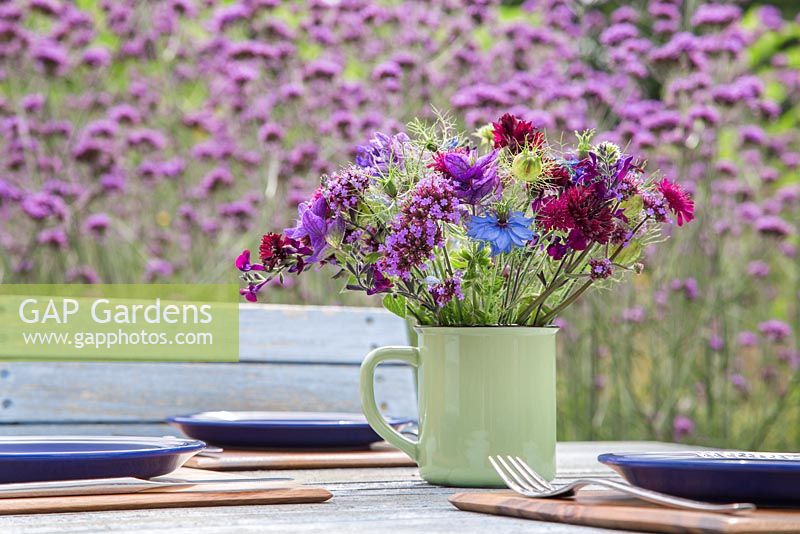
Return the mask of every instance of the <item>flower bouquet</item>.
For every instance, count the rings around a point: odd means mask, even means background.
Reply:
[[[578,133],[575,148],[552,144],[530,123],[508,114],[474,134],[476,147],[444,118],[431,127],[416,121],[408,126],[412,136],[376,134],[369,144],[358,148],[355,162],[325,177],[310,199],[299,206],[296,227],[263,236],[259,252],[261,263],[252,263],[247,249],[235,261],[247,286],[240,292],[251,302],[272,278],[300,274],[313,264],[331,265],[348,289],[383,295],[383,306],[402,317],[410,316],[419,325],[458,326],[498,325],[545,326],[592,286],[605,286],[628,271],[640,272],[643,248],[659,240],[661,225],[674,220],[679,226],[693,219],[693,202],[685,190],[668,179],[645,174],[645,162],[609,143],[592,144],[593,131]]]
[[[627,271],[640,272],[642,249],[660,239],[660,226],[674,220],[679,226],[693,219],[694,204],[686,191],[668,179],[645,174],[645,163],[610,143],[592,144],[593,131],[579,133],[574,149],[549,142],[531,123],[507,114],[476,132],[473,145],[443,117],[433,126],[412,122],[408,134],[377,135],[357,152],[356,162],[324,177],[311,198],[299,206],[297,225],[282,232],[263,235],[258,263],[252,263],[247,249],[235,261],[247,284],[240,292],[252,302],[271,279],[304,272],[312,264],[330,264],[349,289],[381,295],[388,310],[417,323],[418,347],[378,347],[362,362],[361,391],[363,412],[377,433],[418,461],[421,476],[429,482],[457,486],[502,486],[502,482],[487,461],[487,456],[504,452],[520,455],[545,478],[555,474],[556,415],[554,318],[592,286],[608,285]],[[384,422],[374,398],[374,370],[382,360],[402,360],[417,368],[420,438],[413,442]]]

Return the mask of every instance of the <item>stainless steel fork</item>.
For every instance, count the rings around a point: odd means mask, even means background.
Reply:
[[[572,497],[580,488],[591,485],[600,486],[616,490],[648,502],[668,507],[699,511],[735,514],[754,510],[756,505],[749,503],[739,503],[717,504],[702,502],[673,496],[611,480],[598,478],[579,479],[562,486],[554,487],[518,457],[506,456],[490,456],[489,460],[496,471],[510,489],[523,496],[536,498]]]

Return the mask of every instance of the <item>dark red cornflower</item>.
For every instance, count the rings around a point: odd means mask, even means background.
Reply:
[[[288,271],[292,273],[301,273],[307,265],[306,260],[312,253],[311,248],[301,241],[276,233],[268,233],[263,236],[260,247],[260,257],[267,271],[271,272],[278,266],[288,266]]]
[[[694,220],[694,203],[688,192],[682,186],[669,181],[666,177],[662,181],[657,184],[658,189],[663,196],[670,208],[676,216],[676,221],[679,226]]]
[[[537,222],[546,230],[554,230],[568,231],[567,244],[575,250],[584,250],[590,241],[602,244],[608,243],[615,228],[612,212],[601,195],[598,195],[594,187],[575,186],[566,190],[559,196],[542,205],[537,215]]]
[[[516,154],[520,152],[525,148],[539,148],[544,142],[544,135],[535,128],[531,122],[522,120],[509,113],[505,113],[498,121],[493,123],[494,148],[499,149],[507,146],[511,153]]]

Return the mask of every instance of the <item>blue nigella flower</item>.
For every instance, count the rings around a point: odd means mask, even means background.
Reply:
[[[523,212],[510,212],[507,216],[500,218],[496,215],[472,216],[468,226],[467,235],[473,239],[489,243],[492,256],[502,253],[510,252],[514,247],[522,247],[536,235],[530,227],[534,219],[525,217]]]

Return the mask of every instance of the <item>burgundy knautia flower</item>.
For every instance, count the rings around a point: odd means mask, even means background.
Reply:
[[[259,251],[262,262],[266,271],[270,272],[279,266],[287,268],[288,272],[298,274],[303,272],[312,253],[311,249],[300,241],[274,232],[263,235]]]
[[[461,277],[463,273],[456,271],[454,276],[428,286],[428,290],[433,297],[436,304],[439,308],[443,308],[455,298],[459,300],[464,300],[464,295],[461,286]]]
[[[496,122],[492,123],[493,129],[494,145],[495,149],[506,148],[513,154],[517,154],[526,148],[539,148],[544,142],[544,135],[535,128],[531,122],[522,120],[511,114],[506,113]]]
[[[440,160],[446,174],[451,180],[455,187],[456,194],[468,204],[477,204],[485,197],[490,194],[499,192],[500,182],[497,173],[497,149],[485,155],[477,158],[470,152],[456,150],[442,155]]]
[[[694,202],[686,191],[679,185],[669,181],[665,177],[657,186],[664,198],[671,211],[676,215],[676,220],[679,227],[693,220],[694,216]]]

